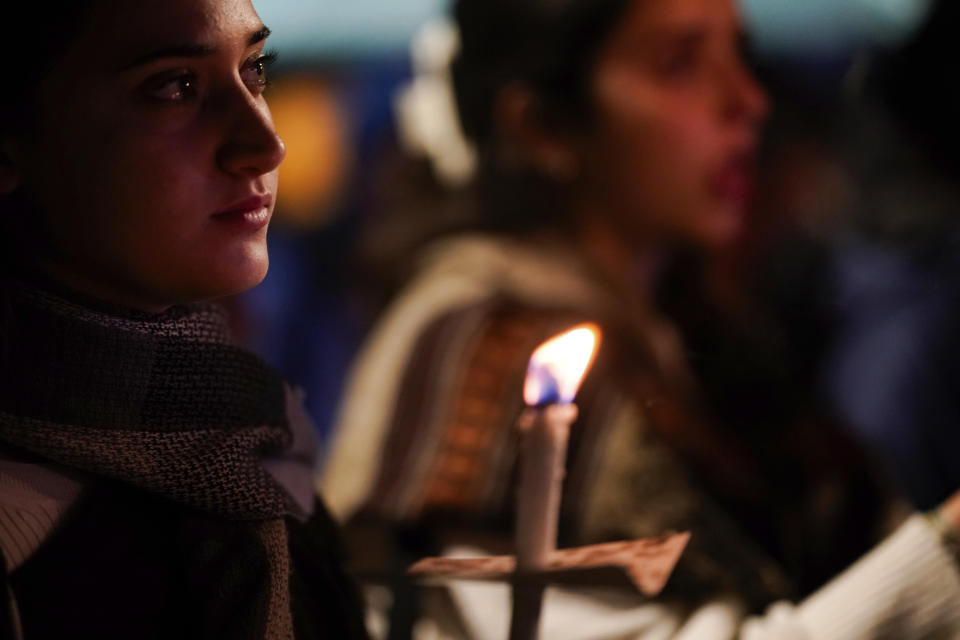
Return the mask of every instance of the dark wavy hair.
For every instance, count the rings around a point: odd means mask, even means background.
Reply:
[[[577,128],[589,122],[592,113],[589,91],[589,80],[599,51],[631,5],[638,0],[455,0],[452,14],[460,32],[461,46],[452,66],[454,91],[462,127],[477,149],[480,157],[479,187],[482,211],[481,225],[502,231],[520,231],[544,224],[557,224],[563,216],[562,192],[557,185],[531,171],[504,166],[500,150],[503,142],[496,121],[497,103],[503,89],[512,84],[523,85],[535,95],[545,126],[561,128]]]
[[[956,39],[960,24],[960,4],[954,0],[940,0],[935,3],[923,24],[909,41],[902,48],[880,61],[876,80],[876,89],[879,96],[887,105],[896,122],[928,156],[937,167],[955,178],[960,177],[960,83],[952,69],[956,53]]]
[[[8,65],[6,86],[11,89],[0,103],[0,131],[7,136],[11,130],[21,130],[24,124],[33,124],[36,113],[39,88],[46,75],[67,50],[80,33],[95,5],[96,0],[59,0],[54,2],[14,2],[4,9],[4,18],[7,25],[7,49],[16,53],[16,63]]]
[[[6,83],[8,90],[0,104],[0,135],[4,139],[13,135],[28,135],[39,122],[41,85],[50,71],[66,52],[81,32],[97,0],[60,0],[53,2],[15,2],[4,8],[4,18],[8,27],[6,48],[16,56],[16,62],[8,65]],[[9,316],[8,283],[18,251],[15,212],[25,208],[22,192],[18,191],[10,195],[0,197],[0,366],[2,366]],[[0,162],[7,162],[7,158],[0,158]]]

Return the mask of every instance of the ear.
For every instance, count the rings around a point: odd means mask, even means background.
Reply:
[[[0,144],[0,196],[6,196],[11,194],[18,189],[22,181],[22,173],[17,160],[16,146],[10,139],[4,139]]]
[[[570,182],[578,175],[580,163],[572,137],[548,127],[542,103],[529,88],[521,84],[510,84],[501,89],[496,102],[494,114],[498,130],[513,147],[525,164],[540,174],[559,182]]]

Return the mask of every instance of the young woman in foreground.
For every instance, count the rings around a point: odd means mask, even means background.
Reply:
[[[636,604],[631,625],[601,637],[602,620],[552,623],[548,596],[544,637],[827,638],[928,638],[960,635],[960,573],[945,541],[960,523],[955,504],[939,531],[917,515],[863,563],[826,589],[815,590],[870,547],[880,519],[858,459],[837,447],[827,430],[795,425],[716,424],[711,419],[675,331],[656,308],[655,293],[660,268],[676,247],[722,248],[743,230],[758,132],[767,112],[766,98],[742,60],[740,21],[732,0],[458,0],[454,12],[462,39],[452,74],[462,124],[480,153],[480,219],[473,232],[445,238],[426,252],[419,272],[388,310],[356,365],[322,487],[336,513],[397,528],[420,548],[408,553],[438,553],[448,542],[487,543],[494,552],[509,550],[516,437],[526,360],[537,343],[587,318],[602,325],[606,339],[580,394],[567,463],[560,546],[659,535],[671,530],[690,530],[693,538],[667,588],[655,603]],[[492,615],[470,607],[465,587],[455,588],[466,632],[478,632]],[[595,605],[613,617],[616,604]]]
[[[0,524],[4,587],[0,597],[0,638],[364,638],[359,602],[340,565],[335,527],[312,496],[312,431],[296,396],[266,364],[230,344],[222,311],[203,302],[257,285],[268,268],[265,240],[285,149],[273,126],[263,94],[270,57],[263,52],[268,32],[247,0],[90,0],[65,3],[18,3],[4,11],[19,61],[11,66],[0,124],[0,230],[2,234],[2,314],[0,322]]]

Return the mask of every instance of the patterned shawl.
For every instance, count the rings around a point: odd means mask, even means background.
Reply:
[[[560,545],[654,536],[673,530],[689,530],[694,534],[664,594],[689,603],[721,593],[736,593],[755,611],[796,592],[799,561],[788,566],[782,559],[819,560],[827,546],[852,527],[834,526],[834,520],[806,516],[822,490],[845,496],[846,486],[828,474],[807,480],[800,465],[789,465],[741,437],[735,429],[709,421],[686,363],[683,342],[668,321],[604,279],[569,246],[468,235],[442,242],[374,330],[352,372],[322,486],[328,504],[342,518],[371,518],[430,533],[452,528],[509,538],[517,447],[515,421],[522,409],[521,391],[528,356],[542,340],[587,318],[604,327],[604,344],[577,398],[580,414],[571,431],[560,527]],[[822,522],[823,536],[807,535],[810,525]],[[797,497],[786,491],[796,484],[804,489]],[[798,539],[799,553],[786,546]]]

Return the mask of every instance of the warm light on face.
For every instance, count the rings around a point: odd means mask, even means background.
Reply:
[[[567,404],[572,402],[586,373],[592,362],[600,341],[601,331],[597,325],[586,322],[548,340],[536,349],[530,359],[524,385],[524,400],[528,406],[537,406],[547,404]]]

